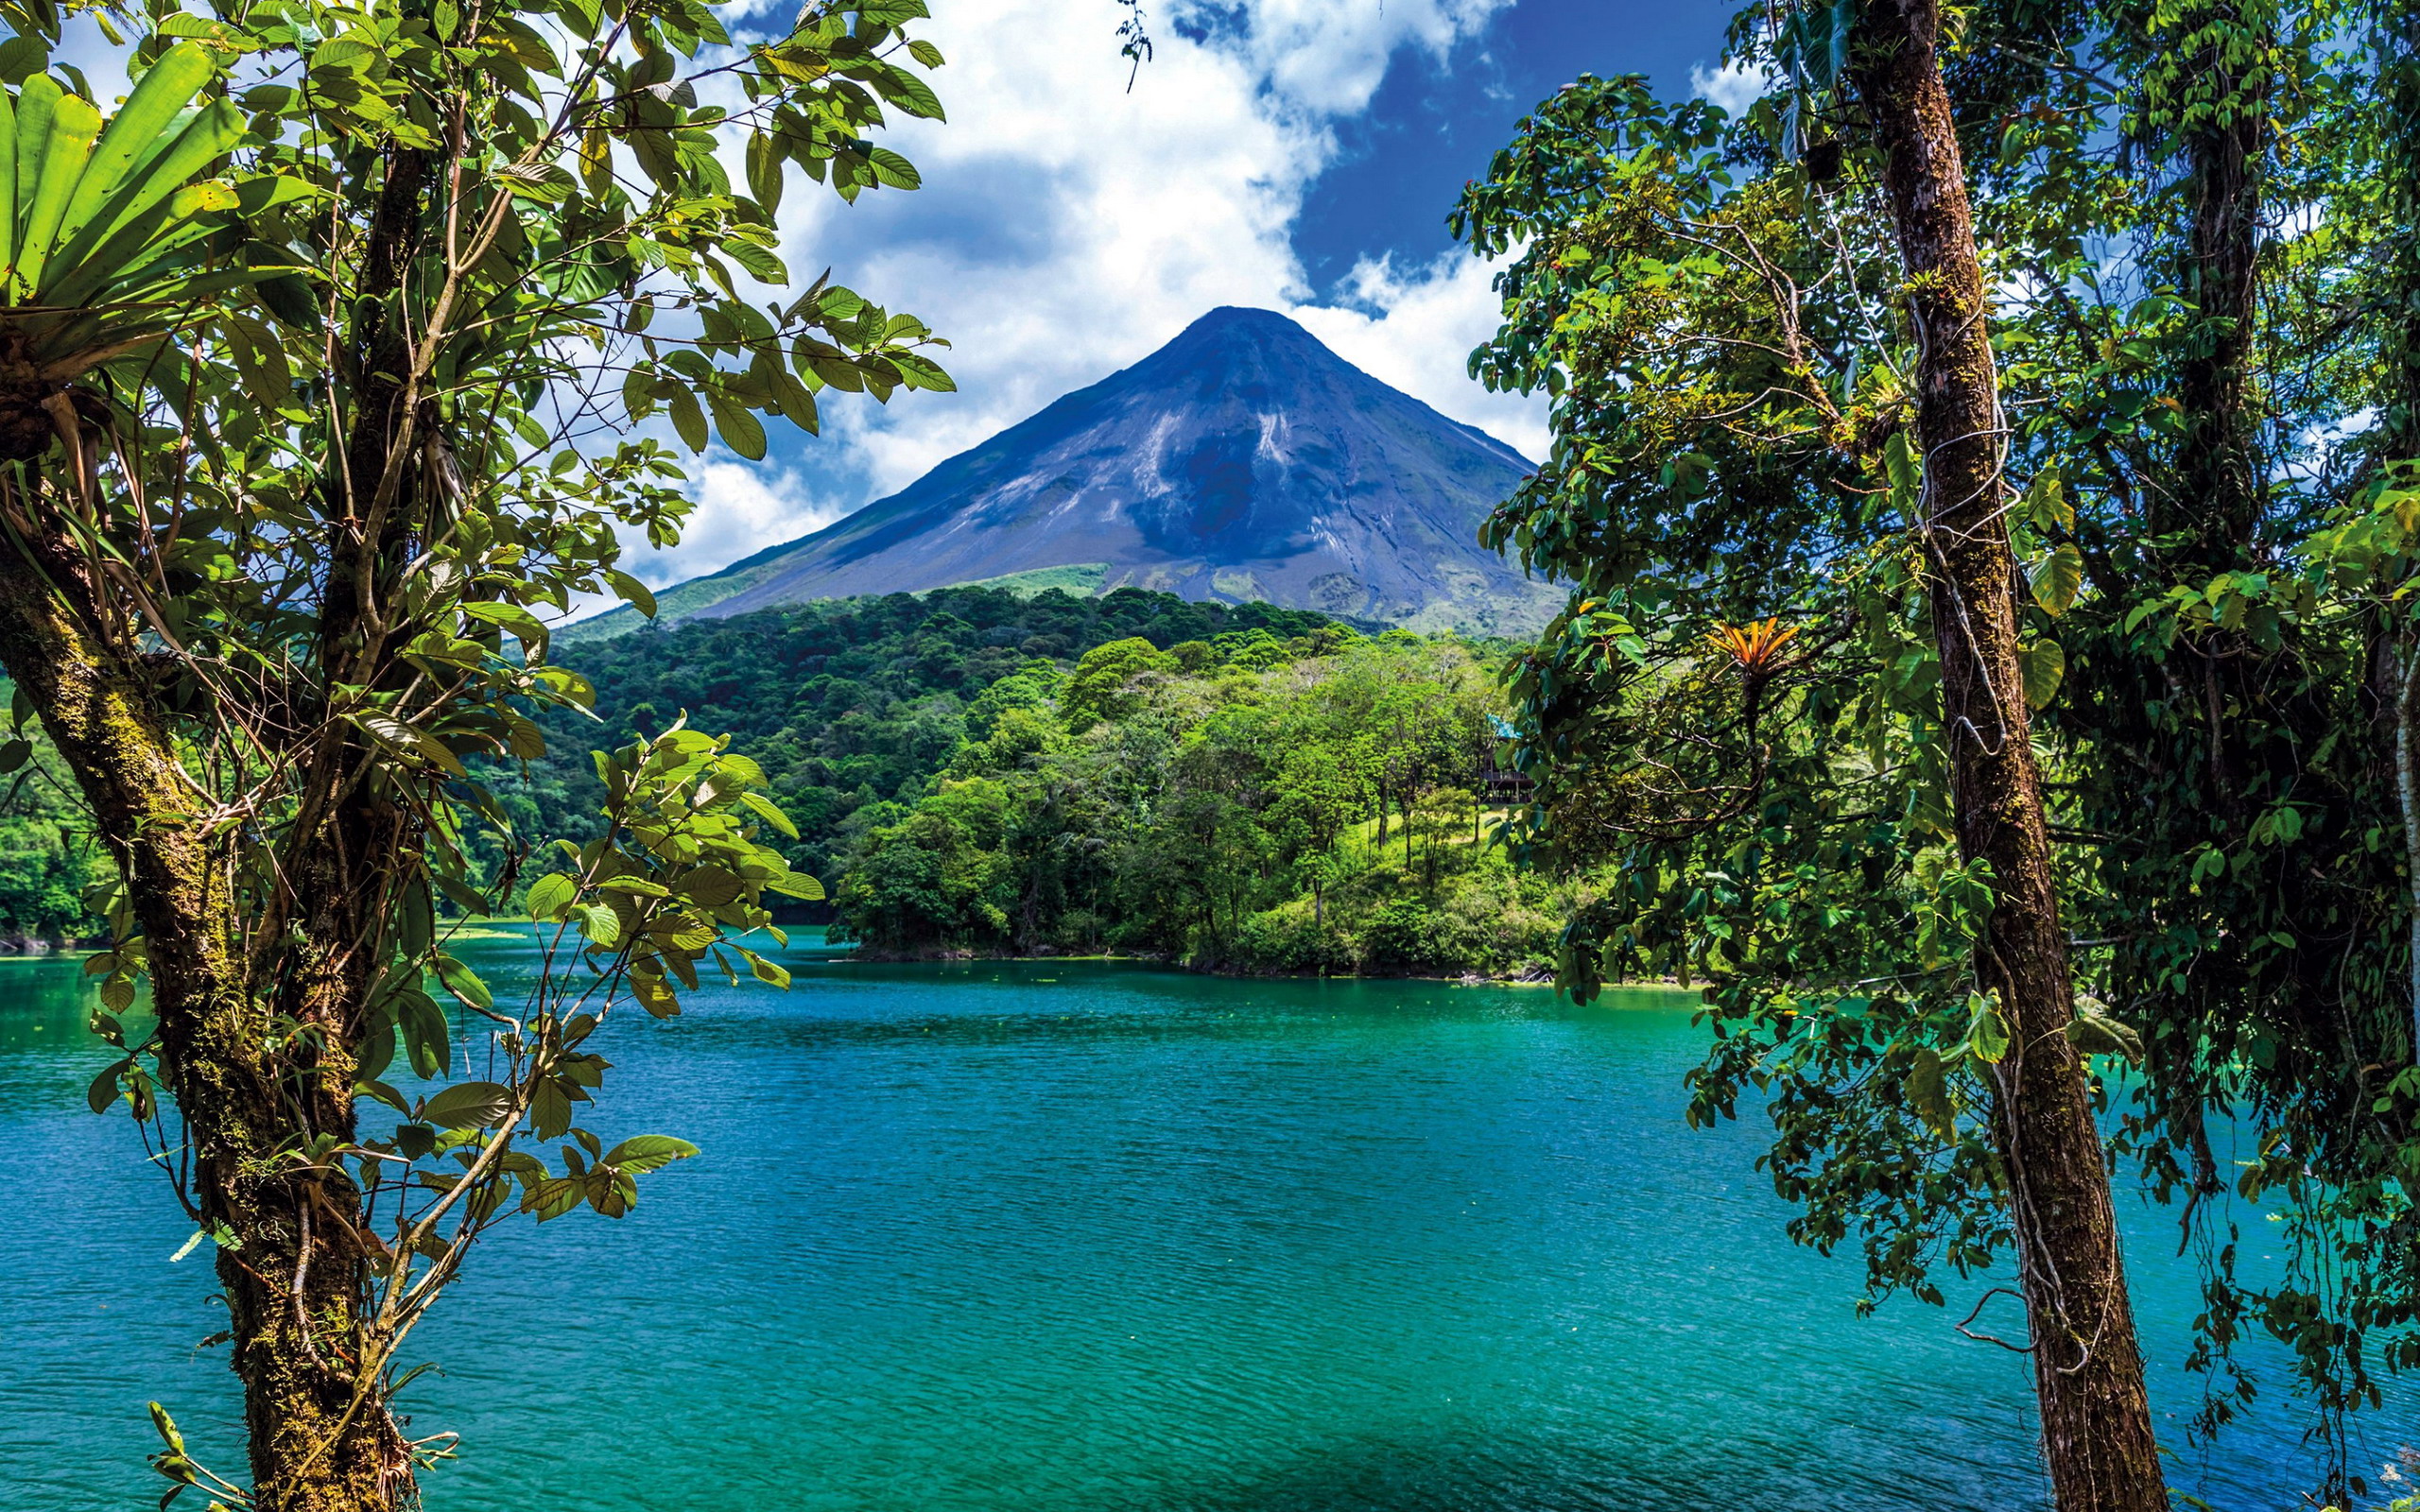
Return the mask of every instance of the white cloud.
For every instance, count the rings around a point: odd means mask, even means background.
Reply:
[[[717,449],[700,467],[695,467],[698,505],[681,544],[667,551],[634,553],[628,565],[643,581],[659,588],[710,572],[774,544],[818,530],[844,516],[863,501],[821,495],[794,471],[737,460]]]
[[[1286,311],[1372,374],[1535,455],[1543,453],[1544,404],[1489,395],[1462,373],[1467,351],[1495,325],[1488,268],[1467,257],[1401,271],[1384,262],[1364,266],[1348,283],[1349,308],[1317,304],[1288,239],[1308,188],[1339,152],[1331,126],[1367,107],[1392,55],[1407,46],[1439,54],[1476,32],[1507,0],[1255,0],[1232,9],[1151,8],[1156,54],[1129,91],[1111,0],[941,0],[927,35],[949,60],[932,79],[950,115],[947,124],[903,122],[883,138],[917,163],[925,187],[909,195],[881,190],[849,206],[796,183],[784,206],[786,261],[804,279],[830,265],[837,279],[895,309],[912,310],[954,344],[940,356],[960,387],[956,395],[901,394],[887,410],[855,396],[826,395],[823,438],[782,446],[751,495],[712,468],[676,574],[647,567],[648,579],[691,576],[778,541],[781,500],[803,521],[873,501],[1059,397],[1142,358],[1213,306],[1240,303]]]
[[[1732,116],[1741,115],[1772,88],[1774,78],[1765,66],[1735,59],[1712,70],[1701,64],[1691,66],[1690,78],[1692,93],[1714,103]]]
[[[1350,308],[1300,306],[1288,312],[1341,356],[1443,413],[1480,428],[1535,460],[1547,455],[1548,441],[1544,402],[1516,394],[1489,394],[1468,375],[1467,354],[1497,329],[1499,305],[1491,286],[1496,268],[1467,255],[1450,254],[1409,276],[1397,272],[1389,259],[1360,263],[1346,283],[1355,301],[1375,315]]]
[[[1478,30],[1512,0],[1395,0],[1391,8],[1384,0],[1256,0],[1247,7],[1248,29],[1240,43],[1258,73],[1295,108],[1335,115],[1355,114],[1368,105],[1395,50],[1410,44],[1441,56],[1459,40]]]

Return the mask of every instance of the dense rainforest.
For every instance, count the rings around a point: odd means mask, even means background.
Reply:
[[[1547,972],[1552,962],[1564,894],[1536,873],[1515,873],[1497,845],[1486,804],[1502,704],[1493,667],[1467,644],[1392,631],[1371,640],[1332,626],[1288,641],[1252,631],[1158,648],[1139,638],[1102,644],[1066,671],[1041,661],[993,685],[966,710],[963,736],[912,809],[865,828],[846,854],[836,896],[841,929],[886,952],[1134,953],[1219,969],[1259,971]]]
[[[786,904],[786,917],[834,918],[837,933],[888,954],[1124,953],[1240,971],[1523,973],[1549,969],[1569,885],[1513,870],[1482,811],[1505,705],[1488,648],[1259,604],[1200,603],[1128,588],[1101,597],[966,588],[804,605],[574,643],[559,654],[595,685],[595,715],[559,709],[540,716],[549,751],[526,761],[477,760],[500,806],[533,832],[589,839],[598,831],[602,784],[586,745],[659,735],[677,721],[729,733],[799,832],[782,846],[796,868],[835,884],[832,906]],[[86,823],[38,732],[0,818],[0,938],[57,943],[104,935],[83,894],[97,873]],[[505,879],[502,849],[473,840],[477,875],[490,886]]]
[[[821,405],[951,386],[930,329],[826,277],[764,306],[733,275],[780,286],[784,184],[856,198],[919,180],[875,136],[892,116],[940,117],[921,0],[836,0],[742,44],[697,0],[510,7],[483,22],[264,1],[204,19],[165,1],[120,6],[131,91],[106,112],[61,47],[56,8],[12,5],[1,68],[16,168],[0,295],[0,660],[17,679],[5,759],[12,906],[63,934],[97,932],[95,1107],[126,1112],[215,1260],[249,1430],[246,1488],[193,1464],[164,1410],[162,1474],[270,1512],[409,1506],[448,1435],[410,1440],[390,1403],[417,1367],[406,1341],[497,1222],[630,1211],[642,1177],[695,1151],[669,1134],[605,1142],[585,1125],[611,1066],[582,1044],[612,1003],[668,1016],[706,969],[787,981],[751,941],[834,881],[841,925],[887,951],[1133,949],[1219,965],[1443,968],[1461,950],[1519,965],[1558,899],[1497,869],[1476,804],[1495,728],[1483,653],[1312,620],[1150,601],[887,599],[555,652],[548,626],[607,593],[648,607],[621,543],[675,541],[692,504],[682,448],[766,457],[768,416],[813,432]],[[2172,1200],[2204,1282],[2194,1347],[2207,1433],[2253,1396],[2244,1341],[2280,1342],[2335,1453],[2324,1495],[2361,1498],[2347,1420],[2420,1357],[2420,8],[2379,0],[2239,5],[2205,0],[1790,0],[1740,12],[1725,60],[1765,86],[1740,112],[1584,74],[1523,121],[1452,222],[1496,271],[1502,324],[1472,362],[1488,385],[1550,396],[1552,454],[1489,522],[1485,541],[1578,592],[1511,671],[1512,761],[1532,784],[1512,853],[1575,890],[1556,974],[1582,997],[1623,970],[1691,970],[1709,983],[1690,1116],[1768,1118],[1770,1172],[1806,1244],[1862,1248],[1873,1293],[1921,1297],[1997,1264],[2008,1318],[1968,1318],[2031,1357],[2048,1465],[2063,1512],[2153,1512],[2170,1505],[2115,1214],[2113,1170]],[[447,945],[453,918],[519,906],[557,929],[525,999],[503,1000]],[[484,1037],[486,1078],[399,1091],[456,1064],[445,1001]],[[2278,1268],[2237,1267],[2249,1232]]]
[[[798,828],[791,863],[832,883],[835,933],[885,954],[1125,953],[1239,971],[1517,973],[1550,964],[1564,885],[1513,872],[1479,810],[1505,707],[1487,648],[1258,604],[1202,603],[1128,588],[1100,597],[972,587],[799,606],[568,645],[561,654],[596,683],[597,714],[618,739],[654,734],[680,718],[730,734]],[[499,799],[553,834],[592,831],[600,789],[592,765],[559,754],[580,749],[582,716],[560,712],[547,718],[550,751],[495,785]]]
[[[91,831],[55,750],[38,731],[0,743],[0,954],[33,954],[98,935],[102,927],[86,903],[86,892],[108,869],[108,860],[95,852]],[[13,684],[0,677],[0,699],[14,696]]]
[[[1141,637],[1159,648],[1227,635],[1300,636],[1333,625],[1325,616],[1259,604],[1192,603],[1167,594],[1124,590],[1100,597],[961,587],[930,593],[829,600],[595,640],[570,632],[560,658],[592,681],[605,735],[655,734],[685,715],[691,727],[723,733],[762,766],[800,833],[791,859],[819,875],[828,873],[852,838],[887,811],[868,806],[915,800],[926,780],[947,761],[965,730],[967,709],[994,683],[1037,661],[1068,663],[1107,642]],[[559,710],[544,718],[550,750],[497,792],[556,833],[586,833],[596,824],[597,780],[584,750],[599,741],[599,728],[582,713]]]

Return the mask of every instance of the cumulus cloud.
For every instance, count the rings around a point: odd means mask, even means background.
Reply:
[[[662,587],[708,573],[770,546],[833,524],[864,501],[833,497],[793,469],[746,462],[716,448],[701,466],[692,466],[697,506],[682,542],[669,550],[633,555],[630,567],[651,586]]]
[[[1535,397],[1489,393],[1468,376],[1467,354],[1496,331],[1499,304],[1490,286],[1496,268],[1466,255],[1451,254],[1407,275],[1397,271],[1389,258],[1361,262],[1345,283],[1352,306],[1298,305],[1288,312],[1340,356],[1445,414],[1480,428],[1533,459],[1545,457],[1548,449],[1545,407]]]
[[[796,189],[784,206],[786,261],[804,278],[823,269],[873,300],[918,314],[954,345],[940,356],[960,387],[955,395],[901,394],[885,409],[855,396],[829,395],[822,439],[781,444],[749,492],[733,482],[748,466],[727,461],[708,470],[694,533],[672,558],[637,567],[651,581],[689,576],[813,528],[902,487],[948,455],[1148,354],[1212,306],[1240,303],[1286,311],[1372,374],[1535,455],[1543,454],[1543,404],[1489,395],[1461,371],[1468,350],[1495,324],[1487,267],[1467,257],[1412,268],[1366,262],[1331,299],[1309,287],[1288,239],[1309,187],[1338,157],[1335,125],[1368,107],[1392,56],[1409,47],[1439,56],[1479,30],[1508,0],[1273,0],[1153,8],[1154,56],[1130,92],[1110,0],[941,0],[926,34],[949,60],[933,78],[950,120],[900,123],[884,139],[918,163],[922,190],[868,194],[852,206]]]
[[[1702,64],[1692,66],[1689,77],[1693,94],[1713,103],[1734,116],[1741,115],[1772,88],[1774,79],[1765,67],[1736,59],[1711,70]]]

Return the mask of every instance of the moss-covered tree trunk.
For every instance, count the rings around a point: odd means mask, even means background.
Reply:
[[[2406,854],[2407,1019],[2411,1061],[2420,1065],[2420,634],[2388,615],[2380,626],[2381,660],[2393,673],[2391,696],[2384,699]],[[2420,7],[2385,0],[2378,6],[2380,139],[2385,145],[2387,222],[2407,229],[2420,223]],[[2391,244],[2378,307],[2384,312],[2379,421],[2383,455],[2393,460],[2420,459],[2420,243],[2408,233]]]
[[[1962,853],[1991,866],[1996,901],[1977,956],[1978,978],[1996,993],[2013,1031],[2013,1049],[1996,1067],[1994,1126],[2007,1176],[2048,1462],[2061,1512],[2160,1512],[2167,1507],[2106,1173],[2083,1062],[2064,1032],[2074,1015],[2073,991],[2018,657],[2018,573],[2004,515],[2003,434],[1985,291],[1950,105],[1936,52],[1939,18],[1934,0],[1872,0],[1857,34],[1852,78],[1883,155],[1885,185],[1909,281],[1919,352],[1917,432],[1925,463],[1921,526],[1939,651],[1956,823]]]
[[[181,767],[139,625],[113,617],[109,595],[56,515],[71,502],[58,493],[18,496],[10,524],[21,548],[0,555],[0,662],[14,671],[101,821],[102,838],[118,860],[147,953],[166,1077],[191,1143],[198,1220],[225,1231],[216,1264],[228,1301],[233,1366],[244,1383],[253,1493],[258,1512],[385,1512],[416,1500],[411,1457],[387,1408],[356,1187],[337,1166],[313,1164],[299,1153],[321,1135],[353,1143],[355,1054],[371,990],[393,953],[388,936],[402,863],[420,840],[419,821],[366,777],[377,753],[329,713],[329,689],[388,686],[400,665],[389,647],[414,629],[397,603],[399,576],[424,526],[421,501],[392,459],[414,444],[406,377],[415,363],[409,334],[389,311],[432,212],[431,152],[397,148],[384,160],[346,351],[347,444],[328,477],[327,584],[319,622],[317,685],[288,688],[289,705],[243,712],[260,740],[301,766],[294,845],[276,885],[258,897],[231,895],[233,833]]]
[[[230,832],[186,778],[160,718],[150,667],[121,627],[111,627],[76,553],[45,549],[44,501],[17,494],[8,507],[17,543],[0,550],[0,660],[33,702],[98,820],[99,836],[120,864],[147,953],[165,1074],[184,1125],[198,1220],[230,1237],[217,1250],[217,1270],[228,1300],[233,1366],[244,1383],[255,1503],[261,1512],[370,1512],[400,1505],[411,1484],[409,1457],[378,1396],[362,1397],[364,1261],[354,1225],[358,1194],[338,1171],[310,1168],[292,1153],[317,1133],[352,1138],[350,1062],[284,1042],[271,1005],[251,989],[224,845]]]

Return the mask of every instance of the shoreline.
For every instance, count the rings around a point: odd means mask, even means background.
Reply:
[[[1191,974],[1239,980],[1304,981],[1308,980],[1429,982],[1463,986],[1555,988],[1551,972],[1534,971],[1512,975],[1494,975],[1480,972],[1356,971],[1266,971],[1195,966],[1159,956],[1109,954],[1046,955],[972,952],[893,953],[858,948],[821,957],[827,963],[859,962],[871,965],[941,965],[1010,964],[1048,965],[1091,963],[1144,966]],[[1702,984],[1685,984],[1671,977],[1635,979],[1604,985],[1606,992],[1631,988],[1651,988],[1696,992]]]

